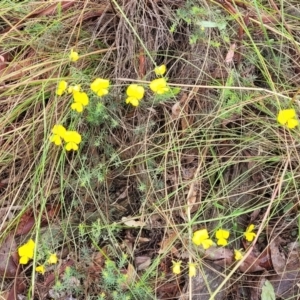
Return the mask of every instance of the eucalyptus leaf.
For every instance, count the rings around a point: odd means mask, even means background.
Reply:
[[[266,280],[262,288],[261,299],[262,300],[275,300],[276,298],[276,297],[273,285],[269,282],[271,281]]]

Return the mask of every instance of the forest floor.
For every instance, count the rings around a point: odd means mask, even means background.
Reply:
[[[300,299],[300,127],[298,123],[300,108],[300,5],[298,0],[257,0],[253,1],[215,0],[114,0],[24,1],[1,0],[0,12],[0,299],[24,299],[158,299],[200,300],[242,299]]]

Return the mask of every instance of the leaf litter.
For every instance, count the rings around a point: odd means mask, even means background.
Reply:
[[[270,197],[282,173],[282,161],[286,156],[286,144],[293,146],[288,172],[297,178],[298,156],[297,138],[280,128],[264,126],[275,113],[274,100],[255,91],[250,96],[244,92],[221,92],[217,89],[213,90],[208,85],[223,85],[238,68],[240,76],[233,77],[233,86],[266,88],[265,73],[246,57],[252,55],[245,45],[249,42],[242,23],[251,29],[256,40],[262,44],[266,43],[263,31],[267,30],[273,39],[278,39],[277,25],[281,24],[280,10],[276,9],[274,14],[254,8],[252,4],[235,1],[218,1],[224,20],[209,21],[204,19],[189,26],[184,17],[179,23],[176,35],[171,34],[168,23],[179,18],[178,10],[184,7],[184,1],[145,1],[141,3],[132,0],[122,4],[122,9],[128,19],[123,18],[114,1],[107,3],[89,3],[87,12],[83,2],[63,1],[59,5],[35,3],[28,14],[15,19],[9,16],[2,33],[30,31],[30,22],[37,22],[44,17],[57,18],[57,12],[70,13],[70,24],[78,24],[78,19],[72,17],[72,9],[82,10],[82,25],[92,36],[102,36],[107,48],[106,60],[113,66],[109,74],[121,88],[128,78],[142,78],[153,69],[151,59],[135,41],[135,36],[127,21],[136,24],[136,30],[159,65],[166,54],[170,82],[189,85],[205,85],[205,88],[193,87],[190,92],[182,92],[179,98],[167,101],[145,110],[124,112],[123,129],[110,130],[109,142],[130,164],[130,168],[125,164],[124,169],[109,163],[106,187],[96,182],[91,185],[103,203],[99,211],[91,198],[82,196],[87,190],[80,188],[72,176],[70,186],[63,192],[67,202],[76,195],[84,207],[82,212],[78,207],[70,219],[71,224],[92,223],[83,210],[94,212],[104,212],[112,227],[117,223],[123,225],[113,245],[119,251],[123,243],[130,260],[122,270],[128,277],[122,289],[126,290],[152,265],[158,274],[166,273],[166,278],[158,278],[154,289],[160,299],[210,299],[212,292],[226,280],[226,282],[214,299],[230,299],[245,296],[252,299],[299,298],[299,242],[290,232],[296,228],[297,210],[285,211],[279,200],[275,204],[268,225],[284,215],[287,225],[278,226],[276,233],[270,234],[270,228],[264,230],[249,254],[232,277],[225,279],[235,263],[233,248],[248,251],[250,244],[240,239],[239,234],[251,223],[260,224]],[[46,206],[38,225],[36,217],[42,207],[38,205],[22,213],[15,231],[5,225],[7,236],[2,236],[0,248],[0,276],[8,280],[14,278],[13,286],[17,285],[16,277],[29,278],[29,272],[19,266],[16,251],[21,239],[32,232],[36,226],[51,226],[63,216],[65,208],[56,202],[55,206]],[[43,61],[39,48],[30,45],[22,54],[19,48],[0,50],[1,93],[14,88],[33,73],[35,61]],[[232,230],[232,248],[212,247],[205,251],[189,249],[190,240],[181,228],[195,230],[202,226],[214,231],[219,225],[219,219],[228,214],[235,216],[235,222],[225,218],[222,227]],[[103,236],[94,231],[93,242],[86,243],[92,252],[87,268],[86,293],[91,289],[88,280],[94,283],[102,273],[106,257],[113,254],[111,249],[102,254],[94,249],[103,248],[108,235],[102,230]],[[69,258],[77,255],[68,239],[70,252],[63,258],[63,264],[54,271],[37,280],[45,286],[36,293],[45,297],[73,297],[66,294],[57,295],[53,288],[56,276],[62,277],[68,267],[81,268],[80,262]],[[185,275],[175,278],[171,272],[171,259],[182,259],[186,262],[192,257],[197,259],[198,273],[192,280]],[[18,161],[36,157],[36,148],[28,143],[22,150],[17,149],[13,164],[25,178],[28,167]],[[295,64],[287,67],[287,82],[297,83],[299,49],[291,49],[274,49],[285,53]],[[239,20],[230,24],[237,33],[222,46],[217,46],[217,36],[228,30],[226,15],[237,16]],[[194,44],[189,43],[188,37],[196,26],[202,26],[216,44],[200,41]],[[297,205],[298,186],[286,176],[282,189],[292,189],[291,194],[283,190],[282,199]],[[34,123],[28,116],[33,112],[39,112],[38,106],[9,123],[10,129],[22,127],[22,122]],[[139,139],[134,130],[145,123],[154,124],[146,139]],[[21,183],[21,179],[0,187],[3,197],[10,197],[11,191]],[[41,66],[41,73],[31,78],[40,80],[52,74],[47,62]],[[272,80],[276,82],[278,91],[283,88],[275,70],[270,68]],[[93,159],[102,162],[108,157],[96,149],[93,153]],[[3,170],[3,180],[14,174],[9,163]],[[272,64],[270,51],[262,46],[261,53]],[[7,299],[17,299],[14,290],[7,287],[1,289],[11,292]],[[230,103],[237,96],[245,100],[245,104]],[[292,96],[298,86],[294,84],[287,92]],[[11,151],[10,145],[1,140],[5,151]],[[134,63],[128,64],[127,57],[138,58]],[[34,132],[42,135],[44,130],[41,125]],[[140,153],[147,153],[148,166]],[[253,122],[258,115],[263,124]],[[30,183],[21,186],[28,192]],[[18,292],[23,295],[25,288],[24,284]],[[2,111],[10,111],[3,103]],[[22,134],[23,140],[33,136]],[[74,286],[80,284],[74,276]],[[73,172],[66,170],[66,178]],[[98,13],[92,13],[96,4]],[[139,199],[146,196],[142,205]],[[59,199],[54,196],[48,202]],[[142,181],[146,187],[138,186]],[[10,209],[6,203],[3,209]],[[196,224],[190,223],[190,216]],[[296,45],[289,41],[291,48]],[[201,6],[201,1],[193,4]],[[168,51],[162,55],[163,48]],[[240,110],[233,114],[234,108]],[[138,15],[143,17],[137,22]],[[262,96],[266,101],[262,105]],[[145,30],[150,25],[152,30]]]

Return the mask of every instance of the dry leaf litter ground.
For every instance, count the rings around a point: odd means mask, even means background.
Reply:
[[[7,299],[193,299],[274,299],[299,299],[299,287],[299,127],[289,129],[277,123],[276,118],[280,109],[293,108],[299,116],[300,51],[299,47],[300,9],[297,1],[171,1],[167,0],[147,1],[13,1],[4,0],[0,10],[0,104],[1,108],[0,257],[1,298]],[[112,85],[108,95],[100,98],[90,93],[90,103],[81,115],[70,111],[70,96],[56,97],[55,90],[59,81],[63,79],[88,89],[89,84],[97,77],[110,79]],[[125,104],[125,89],[131,83],[138,83],[146,87],[155,77],[154,66],[166,64],[168,83],[174,93],[156,98],[148,89],[138,108]],[[82,134],[82,140],[79,151],[69,153],[49,142],[52,127],[62,122]],[[212,238],[219,228],[230,230],[230,236],[227,247],[213,246],[206,250],[192,243],[192,233],[205,227]],[[27,265],[19,265],[18,249],[31,238],[35,241],[34,257]],[[58,263],[46,265],[45,274],[35,273],[35,267],[46,261],[50,253],[57,253]],[[242,233],[253,223],[257,234],[253,242],[246,241]],[[78,62],[70,63],[68,56],[72,48],[80,54]],[[179,275],[173,274],[172,261],[182,261]],[[188,277],[188,262],[196,264],[196,276]],[[237,262],[234,257],[234,249],[241,249],[244,257]]]

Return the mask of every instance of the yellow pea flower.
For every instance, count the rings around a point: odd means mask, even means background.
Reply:
[[[144,97],[144,89],[143,87],[136,84],[132,84],[130,85],[129,85],[126,91],[127,96],[128,96],[126,100],[126,104],[130,104],[129,103],[134,106],[138,106],[139,105],[139,101]]]
[[[48,264],[56,264],[58,261],[57,255],[54,253],[55,254],[50,254],[50,256],[48,260],[47,261]]]
[[[56,90],[56,95],[60,96],[66,91],[68,84],[66,81],[63,80],[59,82]]]
[[[226,246],[228,243],[227,239],[229,238],[230,232],[228,230],[220,229],[218,231],[217,229],[216,235],[217,241],[217,245],[222,246]]]
[[[72,150],[77,151],[78,149],[78,144],[80,144],[81,140],[81,135],[76,131],[67,131],[64,137],[64,141],[66,142],[65,149],[68,151]]]
[[[54,125],[53,129],[52,130],[53,135],[50,137],[50,141],[54,143],[54,144],[58,146],[62,144],[62,139],[63,139],[66,132],[66,130],[64,126],[60,125]]]
[[[163,94],[169,91],[169,86],[168,88],[167,83],[165,79],[166,78],[157,78],[159,79],[155,79],[150,82],[150,88],[154,93],[159,94]]]
[[[296,114],[295,109],[286,109],[284,110],[280,110],[277,117],[277,121],[282,125],[287,127],[291,129],[295,128],[298,124],[298,120],[296,118]]]
[[[77,144],[73,142],[69,142],[65,145],[65,149],[68,151],[72,151],[71,150],[77,151],[79,148]]]
[[[108,89],[110,85],[110,84],[109,80],[100,78],[96,78],[91,84],[90,86],[91,90],[95,93],[100,97],[108,94]]]
[[[200,229],[202,230],[195,231],[193,234],[192,240],[194,244],[198,246],[201,245],[204,249],[208,249],[210,247],[214,244],[213,242],[209,237],[207,229]]]
[[[81,112],[82,112],[84,107],[88,105],[89,101],[88,95],[84,92],[81,92],[73,90],[73,95],[74,103],[72,103],[71,108],[71,109],[75,110],[80,113]]]
[[[70,86],[68,89],[68,93],[70,94],[74,92],[80,92],[81,88],[81,86],[79,85],[73,85],[75,86]]]
[[[156,75],[159,76],[161,76],[165,74],[166,70],[166,66],[164,64],[162,65],[157,67],[156,66],[154,70]]]
[[[196,264],[194,263],[189,263],[189,277],[195,277],[197,272],[196,268]]]
[[[81,103],[77,103],[75,102],[71,104],[71,109],[77,111],[79,113],[81,113],[82,112],[84,107],[83,106]]]
[[[138,99],[133,97],[128,97],[126,100],[126,104],[131,104],[133,106],[137,107],[139,104],[140,103]]]
[[[41,266],[37,266],[35,269],[35,271],[42,274],[43,276],[45,272],[45,268],[44,265],[39,265]]]
[[[250,224],[247,228],[245,232],[244,231],[244,236],[247,241],[252,242],[254,239],[256,235],[257,234],[253,232],[253,231],[255,227],[255,225],[254,224]]]
[[[33,258],[34,253],[35,243],[31,238],[27,243],[23,245],[18,248],[18,253],[20,258],[19,261],[20,264],[27,264],[29,260]]]
[[[193,233],[193,237],[192,240],[195,245],[199,246],[203,240],[208,239],[209,239],[209,237],[207,229],[200,229],[202,230],[198,230]]]
[[[144,96],[144,89],[143,87],[136,84],[132,84],[130,85],[129,85],[126,91],[127,96],[129,97],[133,97],[137,99],[137,100],[141,100]]]
[[[81,92],[75,91],[74,90],[73,95],[74,102],[79,103],[80,103],[84,106],[88,105],[89,101],[88,95],[84,92]]]
[[[78,52],[73,51],[73,50],[72,48],[69,56],[69,58],[72,62],[76,62],[79,58],[79,56]]]
[[[172,267],[172,271],[173,273],[178,275],[179,274],[181,273],[181,264],[182,262],[180,261],[176,262],[172,261],[173,265]]]
[[[243,257],[243,255],[241,251],[236,249],[234,249],[234,256],[235,260],[241,260]]]
[[[205,239],[207,240],[203,240],[201,243],[202,246],[205,250],[209,248],[214,245],[214,242],[210,239]]]

